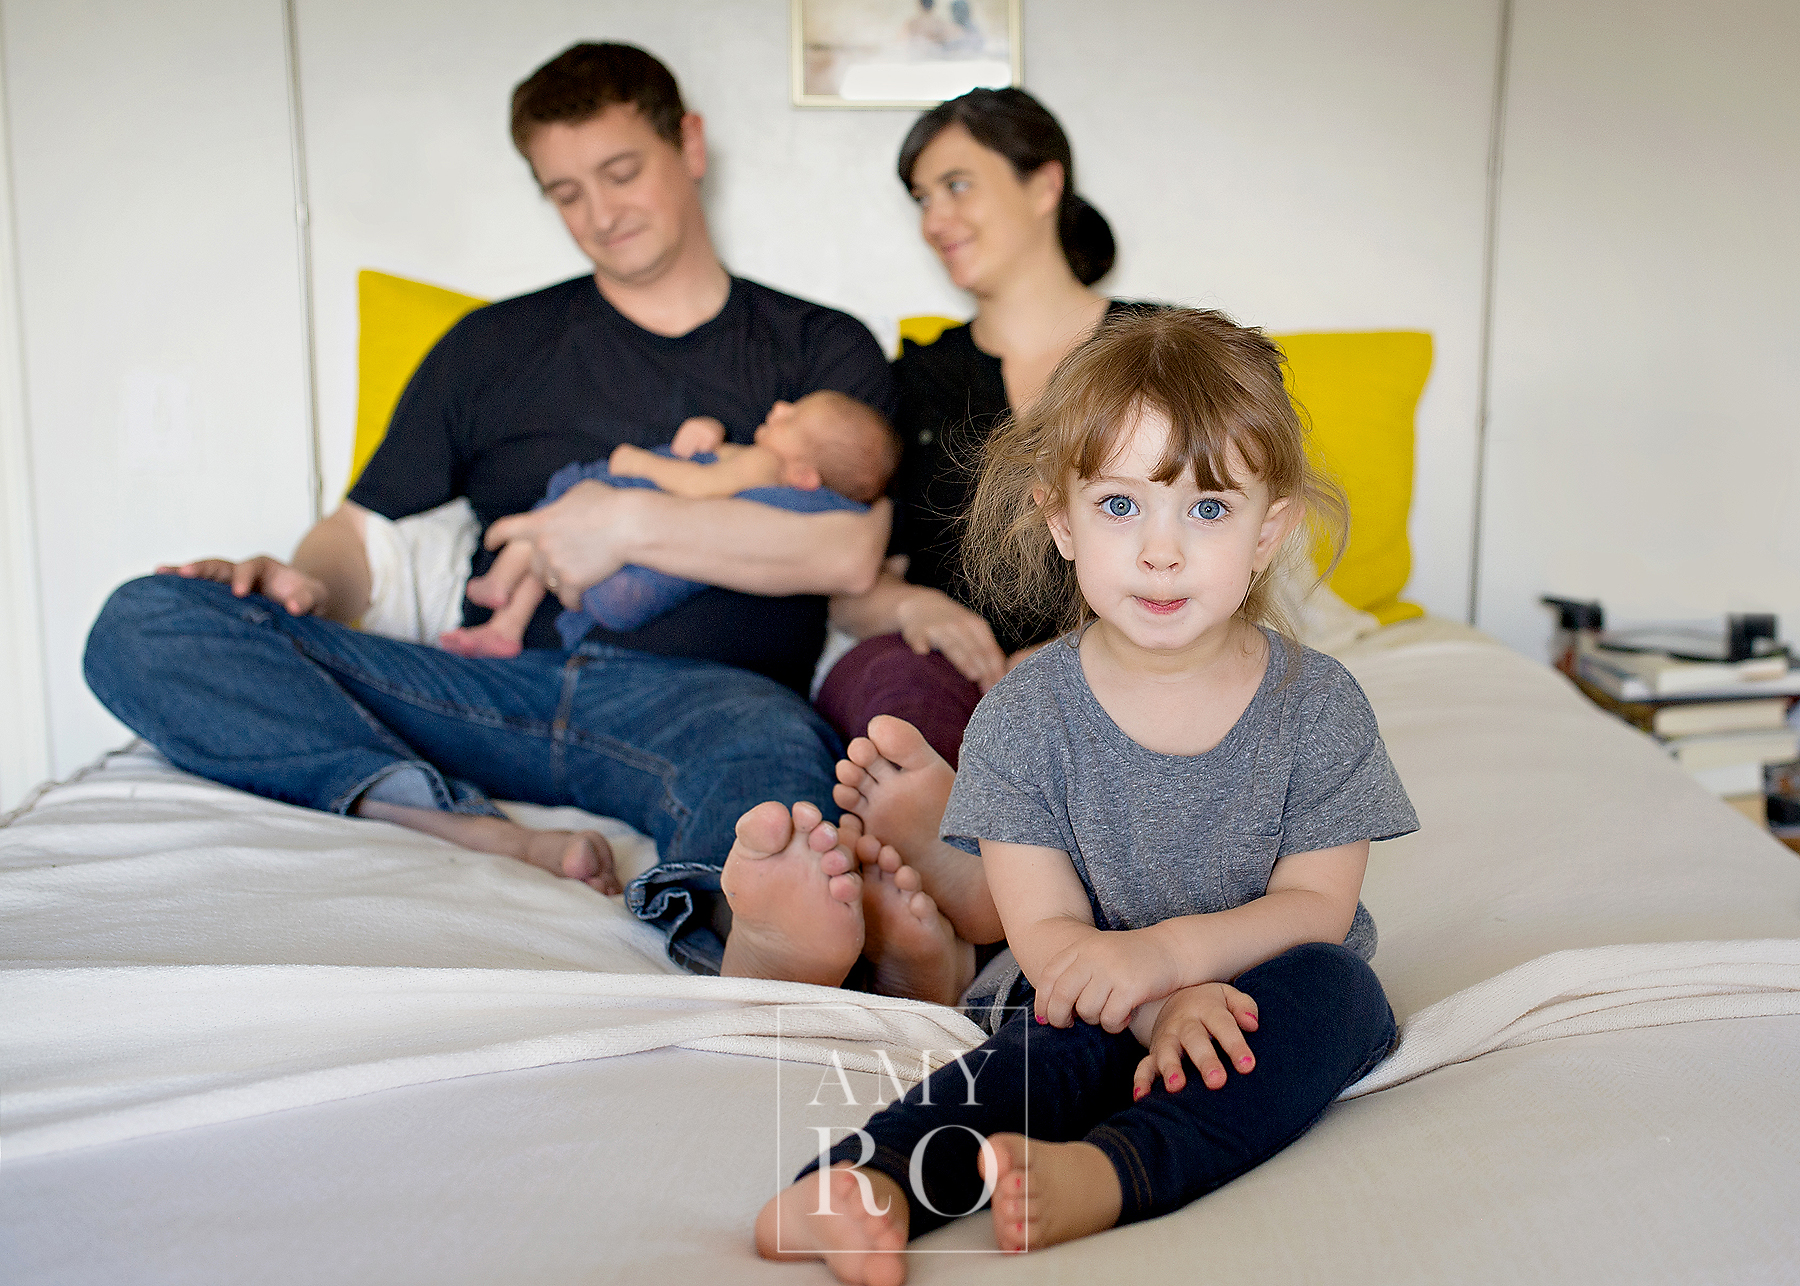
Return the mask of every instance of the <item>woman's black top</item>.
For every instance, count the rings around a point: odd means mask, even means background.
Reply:
[[[900,407],[895,423],[903,445],[902,459],[888,490],[895,503],[895,529],[890,553],[909,555],[908,582],[939,589],[958,602],[982,612],[971,599],[961,560],[962,521],[972,499],[983,445],[1009,412],[1000,359],[977,348],[966,324],[946,329],[936,341],[925,346],[906,340],[893,366]],[[1051,638],[1060,631],[1057,621],[1021,610],[991,621],[1000,647],[1007,652]],[[1111,300],[1106,316],[1156,305]]]

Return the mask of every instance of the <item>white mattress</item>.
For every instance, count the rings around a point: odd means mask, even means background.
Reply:
[[[1368,690],[1425,829],[1377,848],[1363,895],[1382,932],[1376,964],[1409,1038],[1479,990],[1478,984],[1545,973],[1544,959],[1593,961],[1615,944],[1762,942],[1779,958],[1754,986],[1718,972],[1751,948],[1666,948],[1693,976],[1634,1008],[1593,982],[1538,999],[1614,1016],[1616,1028],[1485,1052],[1338,1105],[1291,1150],[1177,1215],[1018,1261],[993,1255],[984,1220],[968,1219],[918,1243],[913,1280],[1002,1276],[1091,1281],[1104,1267],[1145,1277],[1265,1281],[1754,1281],[1791,1279],[1800,1263],[1800,1104],[1792,1090],[1800,1017],[1706,1017],[1746,1003],[1787,1007],[1782,956],[1800,937],[1800,861],[1682,776],[1640,736],[1593,711],[1552,674],[1479,641],[1422,642],[1455,631],[1405,626],[1385,631],[1346,657]],[[860,1104],[816,1107],[818,1067],[668,1048],[420,1083],[0,1164],[0,1221],[17,1281],[401,1281],[822,1280],[822,1269],[760,1263],[748,1250],[748,1222],[809,1145],[811,1123],[859,1124],[875,1078],[847,1072]],[[591,890],[383,827],[318,816],[191,783],[139,756],[48,795],[0,834],[0,910],[12,968],[104,963],[635,972],[649,981],[665,972],[651,941]]]

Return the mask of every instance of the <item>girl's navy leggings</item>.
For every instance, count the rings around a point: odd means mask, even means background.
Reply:
[[[1145,1051],[1129,1031],[1113,1034],[1078,1020],[1067,1030],[1037,1024],[1027,1006],[981,1047],[944,1066],[831,1150],[830,1162],[860,1162],[889,1176],[909,1197],[914,1237],[979,1208],[986,1193],[977,1162],[982,1139],[996,1132],[1018,1132],[1046,1142],[1085,1140],[1107,1153],[1124,1193],[1120,1224],[1150,1218],[1179,1208],[1261,1163],[1306,1132],[1342,1090],[1386,1056],[1397,1038],[1393,1015],[1378,980],[1365,961],[1340,945],[1304,944],[1246,972],[1233,984],[1257,1003],[1259,1027],[1245,1037],[1257,1061],[1247,1075],[1231,1069],[1222,1089],[1207,1090],[1188,1061],[1185,1088],[1171,1094],[1159,1079],[1149,1097],[1132,1102],[1133,1075]]]

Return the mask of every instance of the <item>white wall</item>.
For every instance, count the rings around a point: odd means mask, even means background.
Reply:
[[[79,666],[86,629],[112,587],[162,561],[261,548],[285,552],[309,520],[307,406],[281,5],[230,0],[7,0],[0,6],[13,173],[26,398],[54,769],[64,773],[125,736],[86,691]]]
[[[1542,656],[1550,618],[1534,601],[1541,592],[1600,597],[1614,620],[1704,617],[1735,610],[1778,611],[1789,639],[1800,637],[1800,158],[1800,7],[1787,0],[1737,0],[1700,6],[1678,0],[1640,0],[1632,6],[1517,0],[1505,137],[1479,624],[1529,655]]]
[[[40,611],[28,443],[19,342],[11,170],[7,144],[3,47],[0,47],[0,812],[13,808],[48,771],[49,762]]]

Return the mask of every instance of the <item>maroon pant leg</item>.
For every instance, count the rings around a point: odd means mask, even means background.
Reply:
[[[981,695],[978,686],[962,676],[939,651],[918,657],[897,633],[866,639],[842,657],[830,671],[815,700],[815,706],[847,741],[865,734],[870,719],[880,713],[909,721],[953,768],[957,766],[963,731]]]

